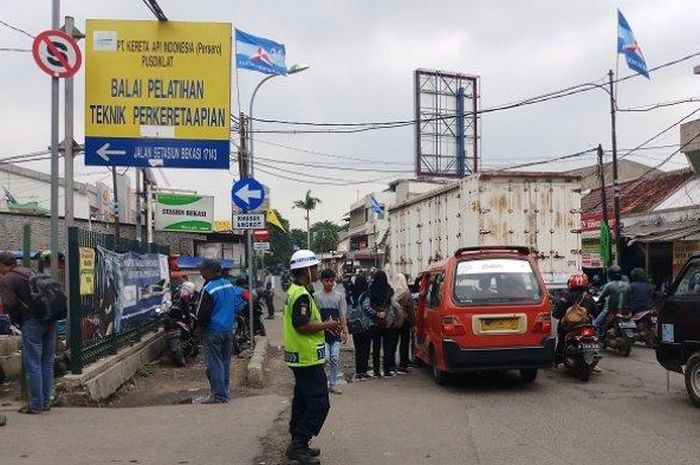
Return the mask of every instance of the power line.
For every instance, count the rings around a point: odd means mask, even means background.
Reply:
[[[316,185],[320,185],[344,187],[354,185],[371,184],[373,183],[380,184],[384,182],[389,178],[384,177],[382,178],[364,181],[358,181],[343,183],[336,183],[324,181],[318,180],[320,181],[315,180],[312,182]],[[256,167],[256,170],[275,177],[308,185],[309,181],[308,175],[306,178],[299,178],[288,176],[270,171],[264,168]]]
[[[7,47],[0,47],[0,52],[30,52],[33,50],[29,49],[19,48]]]
[[[617,109],[618,112],[645,112],[652,111],[657,109],[669,107],[681,104],[691,103],[695,103],[700,102],[700,97],[691,97],[672,101],[659,103],[640,106],[627,108],[623,109]]]
[[[276,124],[301,126],[339,128],[322,130],[311,129],[293,130],[255,130],[256,133],[303,134],[316,133],[354,133],[380,129],[390,129],[404,127],[415,124],[419,121],[423,122],[438,119],[454,119],[458,115],[446,115],[423,120],[409,119],[391,121],[358,123],[354,122],[345,123],[333,122],[294,121],[275,119],[253,118],[256,122]],[[476,112],[465,113],[465,115],[479,115],[531,105],[565,97],[597,89],[607,91],[605,84],[598,84],[594,82],[587,82],[511,103],[489,108],[477,110]],[[649,69],[650,73],[691,59],[700,56],[700,51],[670,61]],[[638,72],[613,80],[614,84],[639,76]]]
[[[304,162],[290,161],[264,157],[257,155],[255,155],[256,160],[263,160],[272,163],[306,167],[321,169],[342,171],[359,172],[395,173],[412,173],[414,169],[405,169],[399,170],[395,169],[373,168],[359,167],[321,164]]]
[[[1,24],[15,31],[25,35],[31,38],[35,38],[36,37],[32,34],[16,26],[14,26],[2,20],[0,20],[0,24]]]
[[[558,161],[566,160],[583,156],[587,154],[595,152],[598,149],[594,148],[590,148],[585,150],[574,153],[561,156],[544,160],[523,163],[502,168],[497,171],[504,171],[518,169],[550,163]]]
[[[264,144],[310,154],[331,158],[355,161],[360,162],[387,165],[413,165],[413,163],[401,162],[393,162],[367,158],[357,157],[355,156],[341,155],[310,149],[301,148],[255,138],[252,139],[255,141]]]

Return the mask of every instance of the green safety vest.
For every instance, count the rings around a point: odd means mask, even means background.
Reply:
[[[293,283],[288,290],[283,315],[284,351],[285,361],[289,367],[305,367],[325,364],[325,340],[324,331],[320,331],[312,333],[303,333],[296,330],[292,323],[292,318],[293,306],[297,299],[303,295],[308,295],[310,302],[310,321],[322,321],[320,312],[313,297],[305,287],[295,283]]]

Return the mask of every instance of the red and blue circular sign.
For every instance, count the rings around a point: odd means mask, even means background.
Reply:
[[[80,68],[82,61],[82,53],[76,41],[69,35],[63,31],[55,30],[48,30],[39,34],[34,40],[32,48],[33,56],[39,68],[51,76],[58,78],[65,78],[72,77]]]

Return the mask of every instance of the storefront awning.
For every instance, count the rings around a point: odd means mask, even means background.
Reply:
[[[626,227],[622,230],[622,235],[629,240],[629,245],[638,242],[648,243],[655,242],[669,242],[677,240],[695,240],[700,238],[700,219],[689,220],[656,224],[643,224]]]

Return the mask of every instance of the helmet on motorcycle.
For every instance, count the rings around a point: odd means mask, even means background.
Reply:
[[[608,278],[609,280],[618,281],[622,279],[622,271],[619,265],[613,265],[609,267],[608,272]]]
[[[295,270],[299,269],[308,268],[319,264],[320,262],[315,253],[309,250],[302,249],[297,251],[292,254],[290,261],[290,270]]]
[[[196,287],[192,282],[186,281],[180,286],[179,293],[180,298],[191,298],[194,294],[196,291]]]
[[[568,289],[573,290],[584,290],[588,288],[589,282],[588,278],[585,274],[581,273],[582,274],[575,274],[570,277],[567,283]]]

